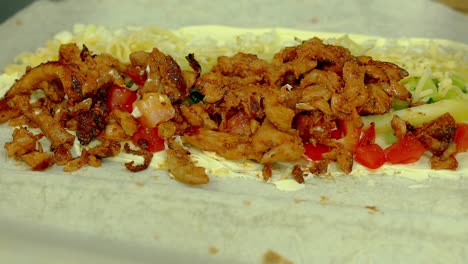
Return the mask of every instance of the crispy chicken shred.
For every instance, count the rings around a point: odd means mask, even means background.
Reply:
[[[190,158],[190,153],[178,142],[172,139],[170,139],[168,143],[167,156],[167,164],[169,173],[178,181],[194,185],[204,184],[209,182],[209,178],[205,171],[203,167],[196,166]]]
[[[317,174],[326,174],[328,162],[336,162],[345,173],[350,173],[353,165],[352,136],[336,139],[331,136],[332,131],[344,123],[348,129],[362,129],[362,115],[382,114],[391,110],[393,98],[410,102],[411,94],[398,82],[409,74],[393,63],[376,61],[366,56],[353,56],[347,48],[325,44],[319,38],[312,38],[292,47],[287,47],[277,53],[271,62],[259,58],[253,54],[238,53],[231,57],[221,56],[214,67],[204,73],[192,53],[186,57],[192,70],[183,70],[172,57],[155,48],[150,52],[139,51],[130,55],[130,64],[125,64],[107,54],[92,54],[85,45],[81,49],[73,43],[60,46],[59,60],[46,62],[34,68],[28,68],[23,76],[11,87],[0,101],[0,121],[21,126],[13,131],[13,141],[4,144],[9,156],[21,158],[35,170],[43,170],[55,164],[63,165],[65,171],[75,171],[86,165],[100,166],[103,158],[117,155],[124,148],[125,152],[140,155],[144,158],[143,164],[126,163],[126,168],[135,172],[150,167],[152,153],[144,149],[133,150],[128,143],[142,126],[134,115],[121,109],[109,110],[107,89],[114,85],[125,87],[130,72],[136,72],[144,79],[137,89],[138,98],[155,93],[163,94],[169,98],[175,113],[174,117],[156,125],[167,144],[167,163],[169,171],[175,179],[188,184],[202,184],[210,181],[205,169],[194,164],[184,144],[193,146],[205,151],[215,152],[227,159],[248,159],[264,164],[263,175],[266,181],[270,178],[272,165],[276,162],[304,163],[304,144],[323,145],[330,149],[322,161],[310,161],[307,169],[296,165],[291,173],[298,182],[303,182],[307,171]],[[432,122],[416,128],[397,117],[391,122],[398,138],[412,132],[433,154],[432,168],[456,168],[454,137],[456,125],[452,117],[447,114]],[[44,151],[37,140],[43,134],[51,143],[50,152]],[[71,150],[76,138],[84,149],[77,155],[72,155]],[[31,102],[31,94],[40,89],[44,95],[36,102]],[[23,126],[36,127],[41,131],[37,136]],[[87,146],[96,139],[102,144],[92,147]],[[198,102],[190,101],[193,92],[197,94]]]

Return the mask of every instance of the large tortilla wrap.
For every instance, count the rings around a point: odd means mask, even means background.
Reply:
[[[271,249],[298,263],[304,260],[316,261],[332,260],[334,255],[341,260],[358,260],[391,257],[404,259],[411,262],[412,252],[419,251],[418,256],[430,256],[429,260],[434,261],[434,257],[447,262],[462,260],[468,243],[467,198],[468,178],[463,175],[435,176],[420,177],[416,170],[406,175],[377,176],[364,174],[330,179],[312,179],[305,189],[292,193],[284,193],[263,182],[236,178],[216,178],[207,186],[194,188],[172,181],[164,171],[149,170],[139,174],[129,174],[120,164],[111,162],[103,164],[103,168],[86,168],[71,174],[65,173],[56,167],[46,172],[32,172],[4,155],[0,170],[0,212],[2,217],[17,223],[5,222],[6,229],[14,234],[24,224],[29,233],[44,226],[65,231],[63,246],[77,251],[94,247],[94,242],[81,237],[92,237],[136,245],[139,249],[128,248],[129,256],[142,250],[147,254],[153,254],[152,249],[164,252],[174,252],[186,260],[199,256],[216,261],[236,260],[240,262],[254,262]],[[261,33],[272,29],[239,29],[219,27],[192,27],[178,30],[183,34],[189,34],[195,40],[214,36],[218,39],[227,39],[244,32]],[[274,29],[280,37],[289,38],[294,37],[305,38],[316,35],[322,38],[336,37],[340,34],[317,33],[283,29]],[[403,41],[414,44],[433,41],[465,51],[467,45],[441,40],[413,39]],[[11,129],[3,125],[0,129],[0,145],[10,140]],[[357,42],[373,39],[372,37],[349,35]],[[210,248],[220,250],[215,256],[210,256]],[[76,243],[75,235],[82,248],[75,249]],[[387,41],[376,37],[378,43]],[[5,238],[1,237],[0,242],[6,244]],[[108,254],[104,249],[100,254]],[[30,241],[43,241],[25,238]],[[350,247],[349,240],[354,241]]]

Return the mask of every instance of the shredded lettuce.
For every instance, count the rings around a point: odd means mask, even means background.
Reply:
[[[430,41],[420,41],[416,40],[406,43],[405,40],[387,41],[384,45],[369,50],[363,55],[368,55],[380,60],[393,62],[409,72],[409,76],[400,82],[412,93],[412,104],[427,103],[432,103],[447,99],[468,99],[468,46],[458,43],[448,43],[444,41],[428,40]]]
[[[434,78],[428,78],[424,76],[420,77],[414,77],[414,76],[405,78],[401,83],[403,85],[413,94],[413,102],[417,102],[432,103],[442,100],[447,99],[468,99],[467,86],[467,81],[462,77],[453,73],[448,79],[442,80]],[[397,107],[393,109],[402,109]],[[441,86],[444,85],[445,87]]]

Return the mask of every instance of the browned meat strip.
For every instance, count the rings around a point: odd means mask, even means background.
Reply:
[[[266,165],[265,163],[262,169],[262,176],[264,180],[264,181],[268,181],[272,176],[272,167],[270,163],[266,163]]]
[[[189,92],[181,71],[180,67],[172,57],[161,52],[155,47],[150,54],[142,51],[133,53],[130,56],[130,60],[134,68],[135,66],[145,70],[147,75],[147,79],[141,90],[139,90],[140,94],[155,92],[166,94],[172,102],[179,101],[187,97]]]
[[[321,143],[321,144],[330,145],[331,143],[331,134],[332,130],[336,129],[336,124],[335,120],[330,119],[320,111],[311,111],[296,115],[294,123],[294,128],[297,128],[300,136],[304,142],[310,142],[314,144]]]
[[[410,123],[400,118],[399,116],[395,115],[394,115],[391,122],[391,126],[394,132],[394,134],[398,139],[402,139],[407,133],[412,133],[414,132],[414,128],[410,125]]]
[[[296,114],[294,110],[289,108],[281,103],[279,97],[274,93],[264,93],[264,101],[263,101],[266,118],[265,120],[267,120],[276,127],[276,129],[287,132],[292,130],[292,124],[295,114]]]
[[[202,103],[197,103],[199,104],[187,105],[184,104],[180,106],[181,113],[183,116],[191,126],[201,127],[202,126],[211,129],[217,129],[218,125],[211,119],[209,115],[206,111],[205,109],[205,105]]]
[[[110,119],[104,130],[101,132],[98,138],[102,140],[106,140],[115,141],[119,142],[124,141],[131,139],[131,138],[125,131],[120,124],[116,123],[118,122],[113,119]]]
[[[414,134],[423,145],[425,149],[430,151],[433,155],[430,160],[432,169],[456,169],[458,166],[458,162],[455,157],[457,150],[455,142],[455,135],[457,128],[456,120],[448,113],[446,113],[430,122],[422,124],[421,126],[415,127],[403,120],[398,116],[394,116],[392,120],[391,125],[397,138],[401,139],[408,133]]]
[[[121,149],[121,143],[110,140],[104,140],[102,143],[89,149],[88,151],[90,155],[95,156],[99,158],[113,157],[119,154]]]
[[[184,149],[182,145],[178,143],[173,140],[169,140],[169,147],[167,150],[167,163],[169,172],[173,175],[175,179],[181,182],[194,185],[201,184],[205,184],[209,182],[209,178],[205,171],[205,168],[197,166],[190,160],[190,153]]]
[[[40,171],[44,170],[50,167],[54,164],[54,157],[52,154],[44,152],[36,151],[32,151],[28,153],[21,156],[21,159],[33,169],[31,170]]]
[[[108,114],[108,111],[104,101],[97,97],[92,99],[90,98],[86,100],[91,101],[82,108],[79,108],[76,112],[71,112],[73,117],[76,122],[76,134],[79,141],[81,145],[87,145],[94,139],[98,137],[105,128],[108,122],[107,118]]]
[[[89,152],[85,149],[83,149],[80,156],[73,159],[67,162],[64,166],[63,171],[67,172],[71,172],[76,171],[88,164],[89,158]]]
[[[348,104],[350,104],[354,107],[359,107],[363,106],[367,102],[369,98],[369,94],[365,85],[364,81],[365,73],[365,69],[359,65],[356,61],[351,60],[344,63],[343,70],[343,80],[345,84],[343,92],[345,97],[348,99]]]
[[[367,88],[369,97],[367,102],[362,106],[358,108],[358,112],[362,115],[375,114],[383,114],[389,111],[392,107],[392,98],[385,93],[384,89],[380,88],[382,83],[377,83],[375,84],[371,83],[367,84]]]
[[[61,45],[59,52],[59,61],[67,65],[75,72],[80,74],[80,85],[82,94],[91,97],[103,86],[113,83],[122,86],[126,85],[120,72],[126,72],[126,66],[118,60],[107,54],[94,55],[84,45],[81,51],[75,43]]]
[[[77,124],[77,129],[76,134],[78,139],[82,145],[88,145],[99,133],[96,128],[96,125],[93,119],[92,113],[88,111],[79,111],[76,115]]]
[[[442,155],[439,156],[433,155],[430,160],[432,169],[447,169],[454,170],[458,168],[458,162],[455,156],[457,152],[457,147],[455,143],[456,142],[451,142],[447,148]]]
[[[300,166],[299,165],[295,165],[293,168],[292,173],[293,178],[299,183],[303,183],[305,182],[304,177],[304,173]]]
[[[450,157],[445,158],[438,156],[433,155],[430,159],[431,167],[431,169],[437,170],[446,169],[454,170],[458,168],[458,163],[457,159],[453,156],[448,156]]]
[[[441,156],[446,151],[450,144],[450,143],[454,142],[455,133],[457,128],[456,122],[450,114],[447,113],[430,122],[422,125],[422,126],[415,129],[415,134],[418,139],[425,147],[427,149],[437,156]]]
[[[56,165],[64,165],[66,164],[73,159],[69,149],[63,146],[60,146],[53,149],[53,153]]]
[[[4,146],[7,151],[9,157],[18,157],[28,153],[32,151],[36,150],[37,144],[37,138],[30,132],[26,128],[20,127],[22,128],[16,128],[13,132],[13,138],[12,142],[7,142]]]
[[[301,139],[296,131],[293,133],[289,133],[277,130],[270,122],[264,121],[256,133],[252,136],[252,144],[249,150],[260,154],[262,158],[256,159],[261,163],[271,163],[281,161],[293,162],[301,159],[304,152]]]
[[[279,82],[280,78],[280,74],[266,61],[257,57],[255,54],[238,53],[231,57],[224,56],[218,57],[218,63],[210,70],[213,72],[218,73],[222,76],[230,77],[236,79],[236,81],[244,85],[251,84],[258,84],[265,83],[274,84]]]
[[[250,138],[245,136],[223,132],[216,131],[204,128],[198,128],[196,133],[192,133],[183,135],[183,141],[205,151],[210,151],[215,152],[228,159],[249,159],[260,160],[260,153],[253,152]]]
[[[222,124],[223,126],[220,130],[224,132],[246,136],[250,136],[254,134],[258,129],[260,125],[258,121],[249,117],[249,115],[243,111],[239,111],[229,118],[225,124]]]
[[[324,44],[319,38],[312,38],[295,47],[284,48],[282,51],[276,54],[273,60],[273,65],[278,66],[290,64],[296,65],[295,70],[293,69],[296,78],[314,68],[310,62],[316,61],[316,65],[328,70],[341,74],[345,62],[353,58],[349,51],[342,47]],[[300,66],[302,63],[309,64],[309,67]]]
[[[114,109],[111,113],[116,120],[120,125],[124,131],[127,136],[131,137],[138,129],[138,124],[134,117],[129,113],[125,111],[118,109]]]
[[[47,113],[44,110],[37,114],[32,111],[29,111],[24,114],[35,123],[36,123],[41,130],[44,134],[51,142],[51,148],[52,150],[58,147],[62,147],[66,149],[70,149],[74,143],[75,137],[69,133],[51,116]]]
[[[127,142],[124,146],[124,148],[125,152],[131,154],[141,156],[144,158],[144,162],[142,164],[134,165],[134,161],[132,161],[125,163],[125,166],[129,171],[136,172],[142,171],[148,168],[151,162],[153,157],[152,153],[143,149],[137,150],[132,150]]]
[[[60,86],[64,91],[68,98],[72,102],[80,102],[83,98],[81,87],[83,80],[82,76],[78,73],[73,71],[63,63],[59,62],[48,62],[33,68],[19,79],[5,94],[5,98],[8,99],[18,95],[30,95],[38,86],[42,82],[48,82],[60,80]],[[56,95],[63,93],[56,91],[52,92],[51,90],[47,90],[49,93],[47,97],[59,99],[63,99]]]
[[[17,108],[13,108],[9,106],[6,99],[2,98],[1,100],[0,98],[0,123],[3,123],[7,121],[17,117],[20,116],[21,113],[19,109]]]
[[[328,166],[330,161],[328,160],[323,160],[319,161],[315,161],[311,162],[309,169],[309,172],[315,175],[322,175],[326,173],[328,169]]]
[[[388,77],[390,83],[386,87],[385,92],[389,95],[396,98],[403,100],[408,100],[412,96],[405,87],[399,83],[400,80],[408,76],[408,72],[396,65],[391,63],[387,62],[374,61],[385,73]]]
[[[353,152],[342,145],[338,144],[336,147],[329,152],[328,153],[324,153],[323,156],[326,161],[333,161],[337,162],[338,165],[342,171],[348,174],[352,171],[353,161],[354,163],[353,156]],[[319,167],[314,169],[323,169],[324,164],[319,163]]]

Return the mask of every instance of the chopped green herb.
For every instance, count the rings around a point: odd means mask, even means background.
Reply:
[[[197,90],[192,90],[190,93],[190,98],[195,104],[200,102],[203,101],[204,97],[204,95]]]
[[[131,88],[133,86],[134,82],[133,80],[129,80],[126,84],[127,89],[128,88]]]

